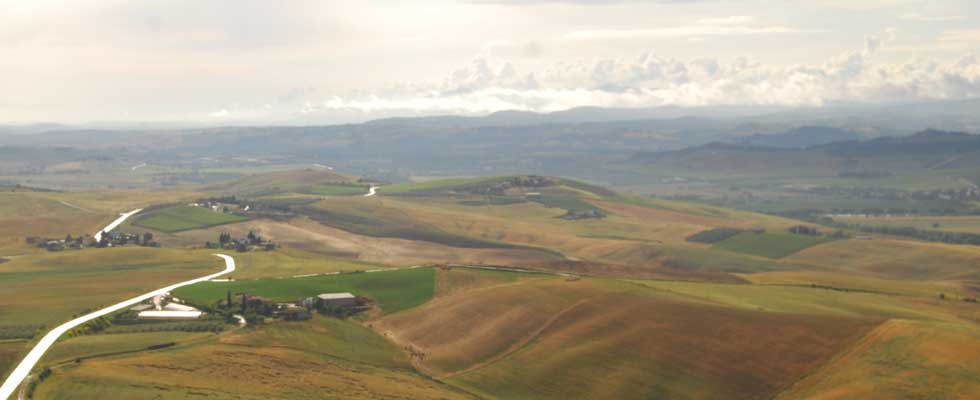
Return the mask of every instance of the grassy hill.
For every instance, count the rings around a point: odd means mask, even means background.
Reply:
[[[24,250],[0,265],[0,286],[13,291],[0,297],[0,332],[18,332],[30,326],[50,326],[83,311],[216,269],[219,261],[199,246],[224,231],[238,237],[254,232],[281,245],[273,251],[233,252],[238,268],[231,282],[204,282],[177,290],[175,296],[208,307],[232,293],[244,292],[286,302],[325,292],[346,291],[373,299],[376,309],[345,320],[319,316],[308,322],[263,321],[241,328],[229,323],[218,333],[179,335],[171,347],[149,350],[166,335],[133,332],[116,325],[104,332],[58,342],[42,366],[55,366],[53,375],[37,387],[37,398],[124,396],[128,398],[325,398],[614,398],[745,399],[802,398],[904,397],[969,398],[980,390],[980,366],[970,358],[980,349],[980,307],[968,300],[978,294],[980,251],[975,246],[951,245],[845,231],[807,222],[821,232],[815,236],[790,233],[799,220],[707,204],[627,194],[569,179],[531,174],[385,185],[371,198],[343,191],[361,184],[302,171],[254,177],[240,188],[255,209],[247,221],[212,221],[183,207],[167,208],[136,223],[156,222],[162,248],[90,249],[58,253]],[[37,207],[56,216],[46,229],[91,210],[100,220],[113,214],[99,199],[113,200],[111,206],[131,206],[121,193],[69,194],[30,192],[5,206],[15,210]],[[6,370],[26,348],[29,338],[0,340],[0,370]],[[150,204],[183,204],[187,195],[161,194]],[[521,268],[523,272],[467,268],[457,264]],[[372,272],[359,271],[426,264],[439,266]],[[277,200],[274,208],[251,199]],[[81,363],[63,363],[74,357],[88,357]],[[133,353],[111,355],[113,348]]]

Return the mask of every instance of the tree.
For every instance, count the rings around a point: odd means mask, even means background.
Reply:
[[[65,238],[65,242],[68,243],[72,242],[73,240],[71,234],[67,234]]]
[[[253,231],[249,231],[247,237],[250,242],[256,242],[256,236],[254,232]]]
[[[245,315],[247,302],[246,300],[246,296],[245,293],[242,293],[241,300],[241,313]]]
[[[149,232],[145,232],[143,235],[143,243],[146,244],[152,242],[153,238],[154,238],[153,234]]]
[[[228,290],[227,293],[226,305],[226,309],[230,309],[232,304],[232,298],[230,290]]]
[[[231,235],[228,233],[222,232],[219,236],[219,242],[221,245],[221,247],[223,247],[231,241]]]

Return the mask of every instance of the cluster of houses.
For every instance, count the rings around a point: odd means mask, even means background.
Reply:
[[[208,248],[232,250],[243,252],[258,249],[269,251],[275,250],[277,246],[274,242],[265,239],[251,231],[243,238],[234,238],[228,233],[220,233],[218,242],[207,241],[204,245]]]
[[[25,240],[27,244],[40,248],[44,248],[50,251],[60,251],[68,249],[78,250],[89,246],[93,246],[97,244],[92,238],[85,235],[74,237],[70,234],[61,239],[38,237],[26,237]]]
[[[241,293],[233,297],[229,294],[228,300],[219,301],[219,307],[229,309],[240,307],[242,314],[251,311],[263,316],[290,321],[301,321],[311,319],[314,311],[328,314],[340,312],[345,315],[352,314],[370,308],[367,299],[362,298],[346,293],[326,293],[292,302],[283,302],[275,301],[259,296]]]
[[[193,203],[188,204],[188,206],[205,208],[214,212],[231,213],[231,212],[242,213],[250,211],[252,207],[234,196],[229,196],[225,197],[215,197],[199,200]]]
[[[73,236],[69,234],[63,239],[38,237],[29,237],[25,238],[26,243],[50,251],[79,250],[88,247],[101,248],[108,247],[132,245],[151,247],[160,247],[159,243],[153,240],[153,235],[149,232],[141,234],[135,233],[109,232],[111,233],[103,233],[98,241],[92,236],[85,235]]]

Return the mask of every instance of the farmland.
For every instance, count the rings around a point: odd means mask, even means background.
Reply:
[[[827,238],[807,236],[787,233],[763,233],[745,232],[716,243],[713,248],[724,250],[743,253],[771,258],[781,258],[813,246],[826,242]]]
[[[247,293],[281,301],[296,300],[326,292],[351,292],[366,296],[376,301],[381,310],[387,313],[392,313],[419,305],[431,298],[435,288],[434,273],[430,267],[403,270],[387,271],[372,273],[356,273],[283,279],[251,280],[228,282],[207,282],[178,289],[175,295],[198,304],[209,305],[225,297],[228,291],[235,293]]]
[[[241,216],[209,210],[202,207],[190,206],[174,206],[146,213],[138,218],[135,223],[138,226],[154,229],[163,232],[171,233],[188,230],[197,229],[243,221],[248,219]]]
[[[270,206],[247,219],[215,221],[212,216],[230,216],[196,207],[172,206],[154,209],[122,230],[154,229],[163,248],[122,247],[57,253],[29,252],[0,265],[0,279],[9,282],[15,296],[0,299],[0,312],[10,333],[65,320],[76,313],[215,269],[213,257],[199,246],[224,231],[238,237],[253,232],[280,244],[274,251],[235,252],[238,268],[227,282],[203,282],[176,290],[174,296],[210,309],[230,294],[246,293],[278,301],[293,301],[325,292],[349,292],[372,300],[373,309],[344,320],[317,314],[309,321],[257,320],[244,328],[231,324],[215,333],[136,332],[125,324],[58,342],[41,364],[55,367],[52,376],[37,386],[37,398],[97,398],[112,393],[134,398],[179,398],[197,394],[217,398],[317,398],[329,393],[344,397],[482,398],[793,398],[805,396],[864,394],[880,385],[892,385],[893,395],[974,394],[977,387],[962,377],[980,370],[945,354],[974,347],[980,310],[965,300],[975,295],[980,249],[889,238],[790,234],[801,221],[703,204],[627,195],[575,181],[527,176],[436,181],[383,187],[375,197],[315,192],[316,187],[347,188],[351,179],[309,172],[274,172],[286,182],[260,175],[207,188],[217,194],[250,193]],[[463,264],[519,267],[539,272],[525,273],[466,268],[457,265],[385,270],[425,264]],[[842,383],[872,367],[880,371],[881,383],[855,385]],[[22,353],[30,338],[0,344],[9,363]],[[70,218],[85,211],[50,202],[41,204]],[[898,386],[903,369],[924,368],[917,381]],[[931,392],[926,381],[947,382],[947,391]],[[234,370],[249,382],[234,384],[226,371]],[[98,293],[81,291],[78,282],[100,286]],[[924,335],[942,335],[945,344],[926,340]],[[935,375],[954,367],[963,368],[958,374]],[[912,361],[897,358],[898,352],[916,355]],[[80,196],[77,206],[96,205]],[[325,179],[304,185],[302,177]],[[149,349],[160,341],[174,345]]]
[[[860,216],[840,216],[833,219],[843,222],[861,225],[874,226],[881,226],[897,228],[911,227],[922,230],[944,231],[980,234],[980,217],[972,216],[872,216],[868,217]]]
[[[311,191],[314,194],[318,195],[341,196],[357,195],[367,193],[367,187],[356,185],[346,185],[334,184],[332,185],[321,185],[313,187]]]

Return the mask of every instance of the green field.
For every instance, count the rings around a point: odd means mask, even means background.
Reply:
[[[730,251],[766,257],[775,259],[785,257],[809,247],[829,241],[823,237],[816,237],[786,233],[763,233],[745,232],[715,244],[712,248]]]
[[[235,293],[246,293],[283,301],[297,300],[322,293],[335,292],[347,292],[370,298],[386,313],[392,313],[420,305],[432,298],[435,287],[435,273],[430,267],[371,273],[353,273],[299,278],[250,280],[230,282],[205,282],[178,289],[174,294],[193,303],[208,305],[225,298],[228,292]]]
[[[441,193],[460,188],[484,184],[492,181],[501,179],[501,177],[479,177],[477,178],[460,178],[433,180],[423,182],[401,183],[382,187],[381,192],[387,194],[430,194]]]
[[[834,217],[834,220],[847,223],[868,226],[881,226],[895,228],[911,227],[921,230],[957,232],[980,234],[980,217],[974,216],[906,216],[874,217],[853,216],[849,217]]]
[[[164,232],[171,233],[193,229],[197,229],[244,221],[249,219],[241,216],[212,211],[201,207],[187,206],[175,206],[151,212],[147,215],[136,220],[135,225],[153,229]]]
[[[311,193],[319,195],[342,196],[367,194],[368,188],[358,185],[330,184],[328,185],[323,185],[315,186],[311,191]]]

